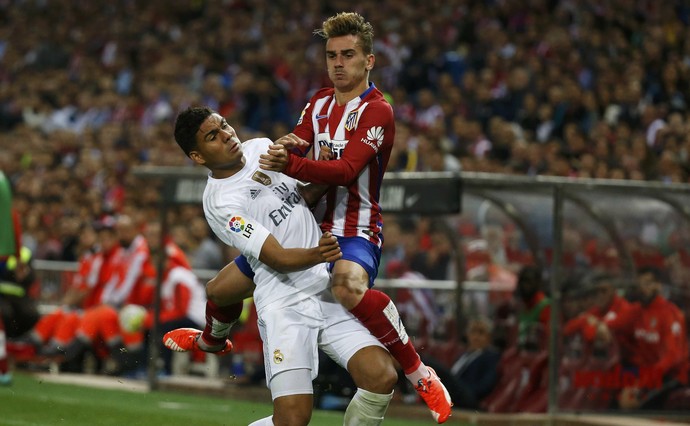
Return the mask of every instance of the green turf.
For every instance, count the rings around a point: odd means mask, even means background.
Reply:
[[[46,382],[29,375],[15,373],[13,385],[0,388],[0,425],[14,426],[63,425],[73,426],[86,425],[110,425],[125,426],[142,425],[151,426],[160,425],[171,426],[220,425],[235,426],[246,425],[271,413],[271,404],[232,400],[225,398],[166,392],[141,393],[115,390],[109,390]],[[315,410],[311,425],[342,425],[342,412]],[[396,426],[430,425],[432,421],[394,419],[389,417],[384,421],[384,425]]]

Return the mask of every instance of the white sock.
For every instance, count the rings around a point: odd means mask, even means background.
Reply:
[[[272,420],[272,414],[271,416],[264,418],[258,420],[248,425],[249,426],[273,426],[274,424]]]
[[[425,364],[420,362],[419,366],[416,370],[409,374],[405,375],[408,380],[414,385],[416,386],[420,380],[430,377],[430,372]]]
[[[393,391],[389,394],[379,394],[371,392],[358,388],[357,391],[350,402],[346,410],[343,423],[344,426],[375,426],[379,425],[383,422],[386,411],[393,396]]]

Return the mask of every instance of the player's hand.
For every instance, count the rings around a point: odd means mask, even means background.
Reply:
[[[329,232],[325,232],[321,237],[319,241],[319,250],[324,261],[329,263],[337,260],[342,257],[342,253],[340,248],[336,237]]]
[[[318,160],[330,160],[333,158],[333,154],[330,148],[326,146],[321,146]]]
[[[284,171],[287,166],[288,160],[288,153],[284,145],[276,144],[270,145],[266,154],[260,155],[259,162],[260,169],[271,171],[280,172]]]
[[[310,143],[305,140],[300,138],[293,133],[290,133],[281,137],[275,141],[275,144],[279,144],[284,146],[288,150],[295,148],[306,148],[310,146]]]

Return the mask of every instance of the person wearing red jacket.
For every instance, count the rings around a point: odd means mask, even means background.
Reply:
[[[587,286],[592,295],[594,306],[566,323],[563,330],[563,336],[569,336],[579,333],[589,345],[597,338],[609,342],[613,336],[623,355],[632,353],[634,346],[633,334],[630,332],[632,323],[636,318],[639,306],[630,302],[618,294],[611,275],[605,273],[596,274],[590,278]]]
[[[619,397],[619,404],[623,409],[646,408],[660,408],[667,391],[681,384],[688,384],[688,343],[686,323],[684,315],[677,306],[662,296],[661,291],[662,287],[660,273],[656,268],[646,267],[638,270],[637,283],[640,300],[640,308],[632,324],[632,330],[635,347],[629,358],[630,368],[637,380],[634,385],[623,388]]]
[[[77,269],[61,301],[61,305],[54,310],[41,316],[29,334],[29,341],[41,352],[53,352],[55,348],[66,345],[74,337],[82,311],[94,305],[94,295],[102,284],[101,272],[115,243],[114,232],[103,223],[83,224],[79,238],[79,248],[80,254]]]

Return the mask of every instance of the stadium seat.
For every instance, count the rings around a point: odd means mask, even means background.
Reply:
[[[520,348],[514,347],[505,352],[499,365],[499,381],[493,392],[482,401],[481,407],[487,411],[494,413],[506,413],[519,411],[521,406],[534,409],[540,405],[537,400],[544,398],[539,393],[543,391],[545,380],[544,376],[547,372],[548,352],[544,350],[532,351]]]

